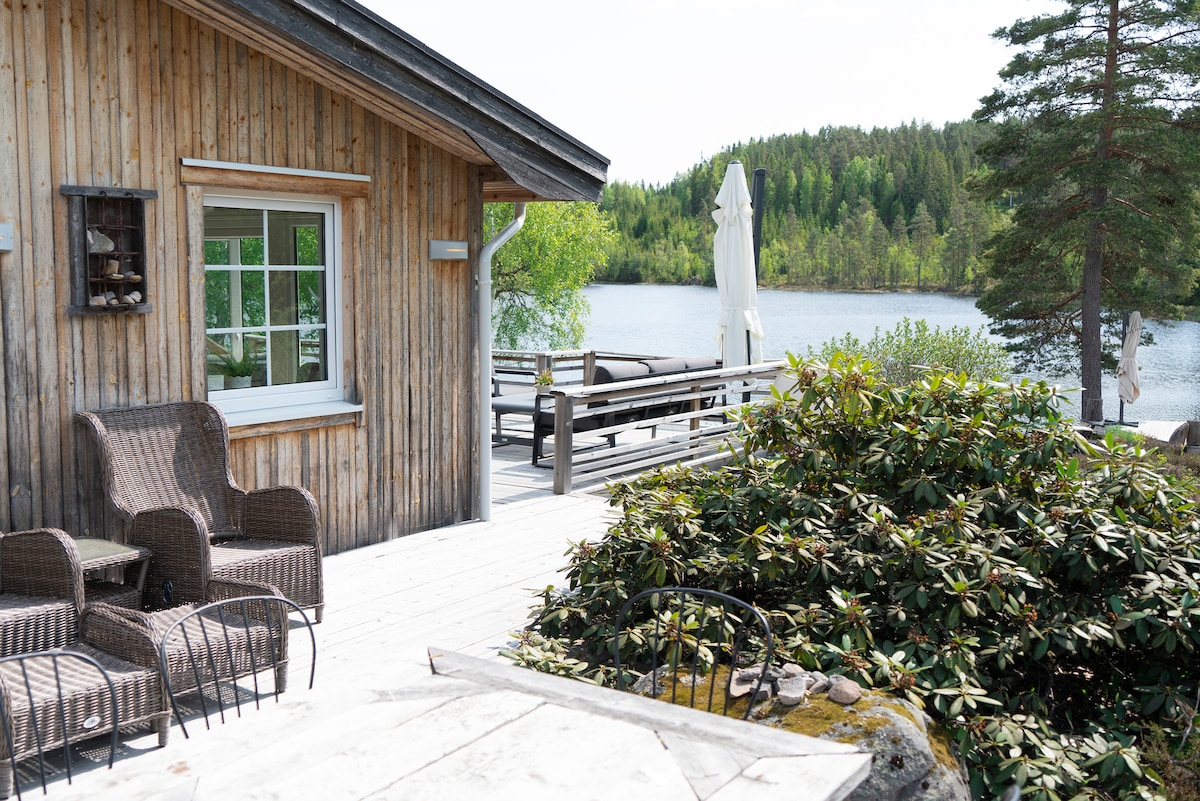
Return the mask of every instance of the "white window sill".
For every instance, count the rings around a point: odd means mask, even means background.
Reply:
[[[342,401],[328,401],[316,403],[270,407],[241,411],[224,411],[228,426],[232,428],[306,419],[358,413],[364,411],[364,405]],[[214,401],[215,405],[221,407],[220,401]]]

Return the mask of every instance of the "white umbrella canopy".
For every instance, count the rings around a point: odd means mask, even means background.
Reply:
[[[753,249],[753,217],[751,198],[743,168],[740,162],[734,161],[728,165],[725,177],[716,199],[718,208],[711,213],[718,226],[714,241],[714,262],[716,279],[722,308],[717,337],[724,367],[739,366],[761,363],[763,331],[757,308],[757,291]]]
[[[1121,355],[1117,369],[1118,387],[1118,394],[1122,402],[1132,404],[1140,396],[1139,373],[1136,354],[1142,328],[1142,318],[1140,312],[1134,311],[1129,316],[1127,331],[1122,346]]]

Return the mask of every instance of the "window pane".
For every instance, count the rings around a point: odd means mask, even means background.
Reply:
[[[319,329],[302,329],[289,331],[276,331],[271,333],[271,345],[272,385],[278,385],[322,381],[327,378],[327,361],[324,331]]]
[[[263,239],[259,236],[240,239],[240,263],[244,265],[249,265],[260,266],[265,264],[263,249]]]
[[[225,376],[224,388],[243,388],[249,386],[266,386],[266,370],[265,339],[264,332],[249,332],[245,334],[230,334],[208,335],[208,374]]]
[[[262,245],[264,237],[262,210],[213,206],[204,208],[204,234],[206,240],[228,240],[230,243],[240,241],[240,247],[221,262],[212,263],[230,263],[232,256],[240,254],[240,263],[262,265]]]
[[[230,273],[226,271],[208,271],[205,276],[206,328],[227,328],[231,327],[230,303],[229,299]]]
[[[228,240],[206,240],[204,243],[204,259],[206,265],[225,265],[229,263],[229,257],[230,249]]]
[[[223,363],[224,357],[231,351],[233,335],[227,334],[209,334],[207,338],[207,375],[212,376],[224,376],[225,372]]]
[[[258,270],[248,271],[244,270],[234,274],[240,276],[241,298],[241,326],[266,326],[266,296],[263,271]]]
[[[270,271],[270,295],[271,299],[270,322],[271,326],[289,326],[298,324],[297,305],[297,273],[293,271]]]
[[[325,329],[300,329],[300,353],[301,371],[307,381],[322,381],[328,379],[328,364]]]
[[[324,214],[310,212],[271,210],[268,213],[268,244],[269,264],[274,265],[316,265],[323,264],[323,245],[321,234],[324,228]]]
[[[315,325],[327,323],[325,308],[325,271],[304,270],[297,273],[298,307],[298,323],[304,325]]]
[[[295,229],[297,258],[295,264],[305,266],[320,266],[324,264],[323,251],[321,240],[322,228],[317,224],[312,225],[299,226]],[[319,223],[319,215],[311,215],[317,218]]]
[[[205,277],[206,323],[207,328],[258,327],[265,325],[265,307],[266,301],[262,271],[208,270]]]

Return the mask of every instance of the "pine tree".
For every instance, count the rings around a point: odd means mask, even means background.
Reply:
[[[1138,309],[1147,317],[1177,316],[1177,301],[1190,293],[1195,277],[1196,226],[1200,205],[1200,4],[1194,0],[1064,0],[1064,12],[1020,21],[994,35],[1024,49],[1001,73],[1006,86],[985,99],[975,119],[999,121],[994,139],[979,149],[992,168],[976,185],[985,198],[1015,203],[1011,223],[991,239],[989,283],[978,306],[993,319],[995,332],[1017,341],[1018,369],[1038,368],[1062,375],[1072,363],[1081,367],[1085,420],[1103,420],[1102,368],[1116,360],[1101,342],[1102,325],[1118,320],[1122,310]]]
[[[934,218],[929,214],[925,202],[921,200],[918,204],[911,226],[912,242],[915,247],[915,252],[917,263],[916,285],[919,290],[922,286],[922,269],[931,257],[936,233],[936,224]]]

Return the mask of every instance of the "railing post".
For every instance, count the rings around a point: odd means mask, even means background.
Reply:
[[[585,351],[583,366],[583,385],[591,385],[594,379],[596,362],[596,352],[592,350]]]
[[[570,494],[572,488],[573,422],[574,400],[560,391],[552,393],[555,399],[554,460],[554,494]]]

